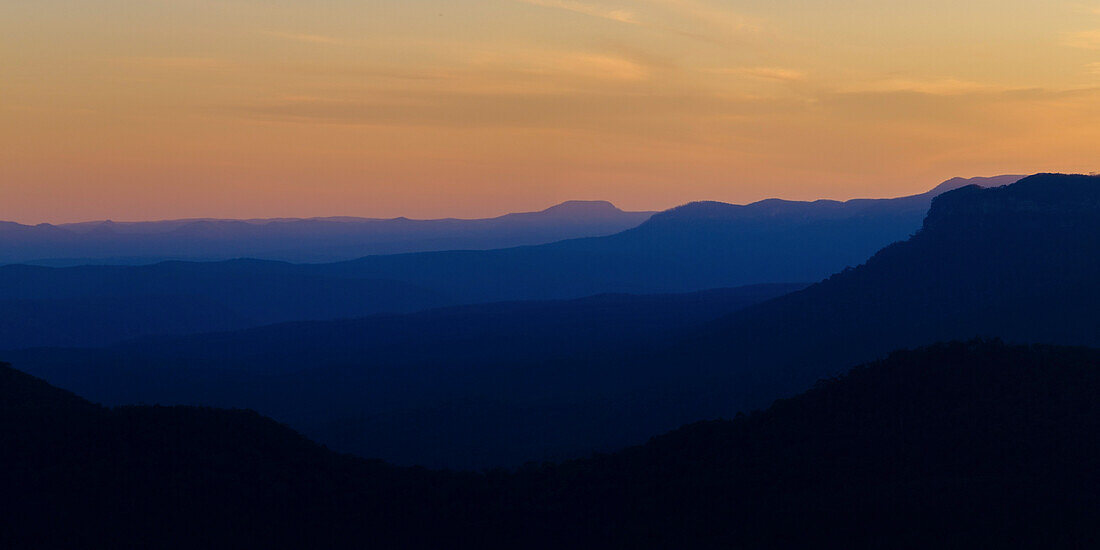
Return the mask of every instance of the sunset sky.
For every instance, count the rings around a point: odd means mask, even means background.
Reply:
[[[626,209],[660,209],[699,199],[745,202],[773,196],[795,199],[894,196],[922,192],[948,177],[1048,171],[1100,171],[1100,4],[1029,0],[611,0],[17,0],[0,2],[0,219],[26,223],[191,217],[358,216],[477,217],[542,208],[567,199],[607,199]]]

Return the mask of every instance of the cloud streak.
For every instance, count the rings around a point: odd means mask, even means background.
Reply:
[[[724,32],[733,32],[756,31],[761,30],[763,26],[762,21],[703,0],[643,0],[649,4],[659,6],[670,12],[675,13],[688,18],[699,24],[705,25]]]
[[[852,84],[846,87],[844,91],[854,93],[902,93],[907,92],[938,96],[963,95],[967,94],[1012,91],[1012,88],[971,81],[950,78],[940,79],[926,79],[892,78]]]
[[[743,0],[513,0],[326,2],[323,10],[307,0],[161,2],[153,9],[130,9],[125,17],[75,17],[59,3],[0,2],[0,33],[16,47],[5,49],[0,126],[0,182],[27,182],[21,198],[6,192],[0,208],[57,209],[56,197],[93,175],[101,181],[103,201],[127,201],[137,186],[178,176],[174,163],[187,161],[190,177],[235,189],[237,178],[277,190],[289,205],[317,201],[316,181],[346,177],[347,189],[370,189],[361,195],[332,193],[341,202],[383,192],[431,197],[443,182],[453,182],[458,205],[463,194],[499,188],[520,197],[516,181],[549,186],[573,184],[595,195],[628,188],[637,199],[744,198],[740,190],[790,182],[789,191],[856,180],[891,195],[902,174],[930,180],[963,172],[1093,169],[1100,139],[1100,93],[1074,89],[1100,83],[1100,25],[1094,0],[1056,7],[1029,0],[1004,0],[997,11],[945,0],[921,2],[750,2]],[[224,173],[227,162],[243,168]]]
[[[1100,50],[1100,29],[1090,30],[1065,33],[1062,43],[1066,46],[1082,49],[1096,50]]]
[[[507,52],[495,51],[481,52],[466,61],[466,71],[480,71],[484,76],[506,81],[508,77],[539,76],[563,84],[579,84],[583,81],[637,81],[649,77],[652,68],[645,62],[603,52],[543,50],[520,50]]]
[[[158,57],[148,56],[150,57],[130,57],[113,59],[119,63],[143,68],[154,69],[177,70],[216,70],[230,68],[236,64],[228,60],[219,58],[178,56]]]
[[[272,37],[287,40],[307,43],[320,44],[340,44],[346,41],[328,36],[312,34],[277,31],[261,31],[261,34]]]
[[[601,6],[569,0],[517,0],[521,3],[547,8],[557,9],[627,24],[636,25],[640,24],[633,12],[625,9],[607,8]]]
[[[790,82],[805,80],[807,76],[803,72],[796,70],[780,67],[756,66],[758,67],[742,67],[711,69],[704,71],[716,74],[734,75],[743,76],[766,80]]]
[[[243,104],[221,106],[216,110],[235,116],[288,122],[407,127],[570,129],[614,133],[642,132],[661,127],[688,126],[720,116],[729,117],[755,117],[800,107],[792,101],[743,96],[693,95],[672,92],[623,94],[597,92],[564,94],[552,93],[482,93],[427,91],[390,93],[341,98],[309,97],[283,97]]]

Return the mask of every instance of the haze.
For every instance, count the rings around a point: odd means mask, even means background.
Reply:
[[[0,219],[25,223],[196,217],[358,216],[477,217],[538,209],[568,199],[607,199],[628,210],[656,210],[698,199],[744,202],[774,196],[796,199],[898,196],[922,192],[948,177],[1012,173],[1096,171],[1100,137],[1100,4],[1006,0],[898,2],[889,1],[537,0],[260,2],[249,0],[42,0],[0,3]]]

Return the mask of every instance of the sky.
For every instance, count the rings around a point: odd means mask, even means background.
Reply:
[[[741,203],[772,197],[799,199],[897,196],[923,192],[951,176],[1100,171],[1100,3],[1023,0],[610,0],[17,0],[0,2],[0,219],[27,223],[203,217],[354,216],[478,217],[534,210],[568,199],[604,199],[630,210],[663,209],[697,199]]]

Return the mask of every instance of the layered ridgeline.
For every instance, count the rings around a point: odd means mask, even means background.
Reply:
[[[487,474],[456,474],[394,467],[335,454],[254,413],[209,409],[146,407],[105,409],[0,365],[0,543],[6,547],[281,548],[807,548],[914,548],[1089,547],[1100,537],[1100,400],[1100,351],[1040,346],[1020,347],[977,341],[896,353],[763,411],[732,420],[696,423],[654,439],[644,445],[588,459]]]
[[[144,335],[190,333],[229,330],[295,320],[347,318],[382,312],[409,312],[452,304],[452,298],[424,287],[395,280],[332,276],[304,265],[254,260],[236,260],[214,263],[168,262],[146,266],[86,266],[63,268],[21,265],[0,266],[0,349],[49,345],[66,346],[102,345]]]
[[[517,302],[454,307],[406,315],[382,315],[352,320],[288,323],[233,332],[174,337],[150,337],[100,349],[37,349],[0,353],[36,375],[102,403],[194,404],[252,408],[272,416],[337,449],[412,464],[471,468],[522,463],[531,459],[562,458],[642,440],[656,432],[650,422],[635,422],[645,411],[631,405],[629,395],[611,394],[624,374],[608,368],[591,369],[588,363],[598,357],[618,357],[635,353],[639,346],[686,336],[727,313],[796,290],[805,285],[762,285],[675,295],[605,295],[569,301]],[[587,402],[612,397],[600,419],[585,420],[595,411]]]
[[[478,250],[547,243],[565,239],[608,235],[634,227],[648,219],[654,212],[626,212],[605,201],[569,201],[538,212],[514,213],[488,219],[446,219],[428,220],[339,217],[300,219],[255,219],[251,220],[191,219],[148,222],[122,222],[102,221],[55,225],[43,224],[32,226],[0,221],[0,263],[33,263],[44,265],[121,264],[145,264],[168,260],[208,261],[244,258],[297,262],[326,262],[346,260],[369,255],[464,249]]]
[[[372,256],[330,266],[333,272],[399,280],[442,291],[465,301],[488,301],[577,297],[604,292],[654,293],[677,292],[765,283],[816,281],[848,266],[857,265],[887,244],[907,238],[919,228],[933,198],[943,192],[970,183],[998,186],[1016,181],[1019,176],[1003,176],[994,178],[952,179],[925,194],[892,199],[859,199],[842,202],[826,200],[803,202],[772,199],[741,206],[714,202],[693,203],[656,214],[639,227],[606,237],[568,240],[540,246],[486,251],[459,251],[406,255]]]
[[[984,335],[1019,341],[1100,346],[1100,177],[1037,175],[1003,188],[968,187],[944,194],[935,200],[922,229],[909,240],[888,246],[865,263],[805,289],[739,310],[701,326],[702,318],[683,315],[684,323],[667,322],[676,316],[660,313],[642,320],[648,329],[612,334],[621,323],[613,315],[593,316],[591,311],[563,317],[520,307],[513,316],[502,315],[508,305],[367,320],[295,324],[187,338],[150,340],[107,350],[36,350],[5,354],[27,371],[82,394],[109,403],[148,402],[246,406],[272,416],[337,449],[408,463],[468,467],[506,464],[628,444],[695,419],[725,416],[789,395],[847,367],[898,348]]]
[[[770,200],[742,206],[713,203],[694,203],[656,215],[638,227],[606,237],[567,240],[544,245],[481,251],[456,251],[374,256],[341,263],[305,265],[253,260],[204,263],[170,262],[146,266],[92,266],[55,268],[12,265],[0,267],[0,320],[0,349],[48,345],[81,346],[106,344],[137,336],[227,330],[295,320],[317,320],[414,311],[440,306],[512,300],[570,299],[604,293],[673,293],[765,283],[811,282],[863,261],[882,246],[905,238],[917,229],[934,195],[970,182],[991,186],[1013,181],[1016,176],[950,180],[928,193],[899,199],[801,202]],[[511,232],[506,225],[493,230]]]
[[[1100,176],[1041,174],[1022,179],[1013,185],[988,189],[969,187],[947,193],[935,199],[920,232],[909,240],[886,247],[857,268],[842,272],[806,289],[730,315],[680,347],[683,352],[694,356],[727,358],[718,370],[734,385],[790,391],[827,373],[821,368],[830,362],[838,368],[875,357],[890,350],[950,339],[989,335],[1019,342],[1100,345],[1100,201]]]

